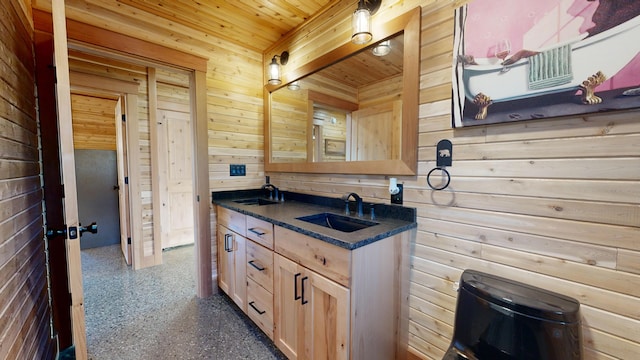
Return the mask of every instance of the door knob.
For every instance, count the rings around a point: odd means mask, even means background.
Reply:
[[[89,232],[93,234],[97,234],[98,230],[98,226],[97,226],[96,222],[92,222],[89,226],[81,226],[79,227],[80,235],[81,237],[84,232]]]

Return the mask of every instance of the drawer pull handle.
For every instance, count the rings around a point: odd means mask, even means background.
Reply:
[[[257,228],[249,228],[251,229],[247,229],[251,232],[259,236],[265,235],[266,233],[267,232],[262,232],[258,230],[255,229]]]
[[[308,280],[308,276],[307,278],[306,276],[301,279],[301,304],[304,305],[308,303],[308,302],[304,297],[305,289],[304,284],[305,280]]]
[[[298,296],[298,279],[301,275],[301,273],[298,273],[294,275],[294,300],[298,300],[301,299],[301,296]]]
[[[233,250],[233,241],[232,234],[225,234],[224,239],[225,243],[224,241],[225,251],[228,252],[232,252]]]
[[[255,260],[252,260],[247,263],[259,271],[263,271],[266,269],[262,267],[259,267],[261,266],[255,264]]]
[[[252,301],[248,304],[260,315],[264,314],[266,311],[262,310],[264,311],[259,310],[255,305],[255,303],[256,302]]]

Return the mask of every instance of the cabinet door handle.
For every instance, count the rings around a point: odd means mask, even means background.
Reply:
[[[262,267],[259,267],[261,266],[255,264],[255,260],[252,260],[247,263],[259,271],[263,271],[266,269]]]
[[[298,273],[294,275],[294,300],[298,300],[302,298],[302,296],[298,296],[298,279],[301,275],[301,273]]]
[[[262,232],[258,230],[255,229],[257,228],[249,228],[251,229],[247,229],[251,232],[259,236],[261,236],[265,234],[267,232]]]
[[[232,252],[233,250],[233,235],[231,234],[225,234],[225,251],[228,252]]]
[[[308,276],[307,278],[306,276],[301,279],[301,304],[303,305],[308,303],[308,302],[304,297],[305,289],[305,285],[304,287],[305,280],[308,280]]]
[[[264,314],[266,311],[262,310],[264,311],[259,310],[255,305],[255,303],[256,302],[252,301],[248,304],[260,315]]]

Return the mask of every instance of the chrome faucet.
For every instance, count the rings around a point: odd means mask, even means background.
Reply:
[[[278,188],[274,185],[269,183],[262,185],[261,189],[263,190],[268,189],[269,191],[269,199],[274,199],[274,192],[275,194],[275,199],[278,200],[279,198],[278,192]]]
[[[345,202],[345,215],[350,215],[349,204],[349,200],[352,196],[355,199],[357,207],[357,216],[359,217],[363,217],[363,203],[362,198],[355,193],[346,193],[342,198]]]

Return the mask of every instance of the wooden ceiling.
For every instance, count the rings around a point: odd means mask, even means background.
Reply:
[[[403,70],[404,36],[399,35],[390,40],[390,53],[384,56],[374,56],[371,50],[366,50],[359,52],[356,56],[351,56],[319,72],[320,75],[344,84],[348,86],[356,89],[366,85],[370,85],[383,80],[397,76],[402,74]]]
[[[340,0],[112,0],[66,0],[66,14],[68,18],[85,23],[185,51],[201,47],[203,43],[213,44],[222,39],[244,48],[255,50],[261,53],[283,36],[316,14]],[[32,0],[33,8],[50,12],[52,0]]]

